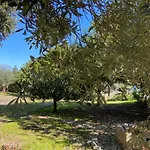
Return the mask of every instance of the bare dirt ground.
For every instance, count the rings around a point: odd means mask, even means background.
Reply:
[[[0,105],[7,105],[9,102],[15,98],[16,97],[12,96],[0,95]]]

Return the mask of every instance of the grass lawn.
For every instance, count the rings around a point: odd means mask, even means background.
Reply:
[[[56,150],[61,150],[66,148],[64,147],[68,147],[72,149],[73,149],[69,141],[65,136],[61,136],[57,137],[55,135],[55,131],[53,131],[54,133],[49,134],[35,131],[31,125],[34,121],[38,121],[38,115],[37,117],[32,113],[46,106],[50,103],[50,101],[45,103],[39,102],[41,101],[37,101],[35,102],[29,102],[29,104],[24,104],[24,103],[16,105],[4,106],[6,105],[0,105],[0,147],[4,144],[11,143],[18,144],[22,145],[23,150],[29,150],[27,149],[34,150],[51,150],[49,149]],[[6,98],[8,96],[12,96],[12,94],[10,93],[4,93],[0,93],[2,103]],[[44,128],[44,123],[42,123],[40,128]],[[11,101],[13,97],[10,97]],[[51,125],[50,121],[48,125]],[[36,127],[37,123],[36,125],[35,123],[35,129]],[[23,115],[24,116],[26,117],[24,119]],[[30,114],[30,118],[28,118],[29,116]]]
[[[66,148],[64,147],[72,147],[69,145],[71,145],[66,137],[61,135],[57,137],[57,128],[54,127],[48,135],[47,127],[53,126],[54,125],[61,128],[65,128],[56,123],[53,117],[49,119],[46,118],[46,120],[39,117],[34,115],[29,118],[20,117],[21,116],[27,115],[31,111],[31,107],[33,108],[41,104],[38,103],[37,105],[33,104],[32,107],[31,104],[23,106],[13,107],[15,106],[4,107],[0,112],[3,117],[0,117],[0,146],[5,143],[17,143],[22,145],[24,150],[30,149],[31,150],[46,150],[50,149],[55,150],[61,150]],[[39,132],[36,131],[40,130],[39,131]]]
[[[107,104],[132,104],[136,102],[136,100],[134,100],[130,99],[132,100],[119,101],[107,101]]]
[[[97,134],[100,138],[106,137],[105,131],[109,127],[105,127],[105,124],[109,126],[115,123],[115,119],[119,116],[119,123],[121,119],[121,117],[123,121],[127,118],[131,117],[131,119],[136,119],[132,115],[128,115],[128,113],[126,118],[124,114],[114,112],[108,113],[110,112],[105,112],[101,110],[101,107],[96,106],[92,107],[85,105],[86,104],[81,105],[75,102],[67,102],[59,101],[58,104],[58,113],[52,113],[54,107],[47,107],[43,108],[43,106],[46,106],[45,103],[39,102],[34,102],[36,103],[31,102],[27,104],[22,103],[15,106],[14,105],[8,106],[0,105],[0,145],[8,143],[14,143],[21,144],[24,150],[57,150],[82,150],[86,147],[82,147],[82,144],[86,143],[87,141]],[[132,103],[135,101],[111,101],[107,104],[113,104]],[[118,115],[123,115],[124,117]],[[86,148],[87,150],[91,148]],[[102,129],[99,128],[102,127]]]
[[[23,104],[19,104],[15,106],[0,106],[0,146],[1,148],[2,144],[11,143],[16,143],[22,145],[23,149],[24,150],[30,149],[31,150],[58,150],[75,149],[79,149],[80,145],[76,146],[70,139],[77,135],[78,136],[80,136],[80,140],[86,135],[87,131],[84,129],[74,130],[73,132],[72,125],[67,123],[71,119],[72,120],[78,121],[80,118],[76,116],[71,116],[75,113],[73,112],[69,117],[67,111],[66,113],[67,115],[63,117],[62,118],[63,114],[53,114],[52,112],[52,108],[39,109],[42,104],[43,106],[43,103],[37,102],[35,103]],[[81,107],[78,105],[80,104],[70,103],[69,108],[67,103],[60,103],[60,104],[58,108],[60,112],[69,109],[70,110],[77,106],[79,110]],[[79,114],[80,117],[83,117],[84,114]]]
[[[23,145],[23,149],[26,150],[28,149],[33,150],[46,150],[50,149],[55,150],[60,149],[60,150],[64,148],[64,147],[68,145],[68,141],[63,138],[60,137],[56,139],[55,141],[53,137],[45,137],[30,130],[23,130],[17,122],[12,122],[8,123],[0,123],[0,146],[5,143],[15,143]]]

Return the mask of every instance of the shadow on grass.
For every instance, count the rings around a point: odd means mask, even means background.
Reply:
[[[52,107],[43,108],[43,103],[37,103],[21,104],[14,106],[0,106],[0,115],[5,116],[14,121],[18,122],[22,129],[27,130],[31,130],[44,137],[50,138],[55,140],[56,138],[61,136],[67,139],[71,143],[77,143],[81,145],[85,143],[93,138],[103,139],[104,137],[107,138],[110,136],[114,135],[114,128],[116,123],[128,123],[136,121],[142,121],[147,118],[147,114],[142,113],[133,106],[122,105],[119,107],[107,107],[103,108],[96,106],[90,107],[92,106],[81,105],[74,102],[63,103],[59,102],[58,109],[58,113],[52,113],[53,109]]]
[[[27,104],[23,103],[21,103],[14,105],[16,104],[10,105],[0,105],[0,116],[5,116],[11,119],[18,119],[23,116],[31,114],[33,114],[31,113],[38,109],[40,109],[44,107],[45,107],[46,103],[47,104],[49,103],[37,102],[35,103],[31,102]]]

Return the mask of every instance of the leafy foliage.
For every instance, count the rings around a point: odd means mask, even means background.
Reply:
[[[53,0],[49,1],[34,0],[30,1],[14,1],[13,0],[9,1],[9,7],[17,6],[18,14],[21,18],[21,22],[26,26],[22,29],[25,35],[29,32],[30,36],[26,38],[27,42],[32,46],[40,48],[40,53],[44,54],[36,60],[32,57],[31,58],[34,63],[31,70],[26,70],[25,76],[24,80],[32,87],[39,79],[47,81],[61,78],[64,74],[71,75],[70,83],[73,88],[79,93],[83,90],[89,91],[89,96],[87,93],[87,97],[94,97],[96,94],[97,101],[103,101],[101,98],[101,92],[105,90],[117,82],[122,82],[125,84],[135,85],[146,94],[149,95],[149,56],[150,52],[149,43],[150,38],[149,29],[149,3],[147,3],[143,0],[135,0],[123,1],[119,0],[111,1],[99,1],[91,0],[81,1],[73,0],[75,1],[65,0],[57,1]],[[93,18],[93,23],[87,34],[84,34],[82,28],[80,31],[80,21],[83,16],[89,15]],[[75,34],[77,41],[72,45],[66,43],[67,37],[71,36]]]
[[[63,51],[58,47],[51,51],[44,56],[46,57],[41,57],[36,59],[32,58],[34,62],[32,63],[30,62],[25,65],[21,70],[18,76],[18,78],[17,82],[21,85],[22,89],[26,93],[30,94],[33,99],[36,98],[45,100],[48,99],[52,98],[54,101],[54,111],[58,111],[57,110],[56,102],[62,99],[69,100],[76,100],[80,98],[83,91],[80,94],[72,85],[71,80],[73,77],[73,72],[64,67],[64,70],[57,65],[63,65],[64,59],[66,62],[65,57],[67,56],[65,51]],[[59,59],[59,64],[58,62]]]
[[[11,7],[17,7],[18,11],[18,15],[20,16],[21,20],[20,20],[25,26],[24,28],[19,30],[19,31],[23,30],[25,36],[27,32],[29,32],[31,36],[27,37],[26,39],[28,43],[30,43],[31,47],[34,46],[37,48],[40,48],[41,53],[49,48],[50,48],[57,44],[62,42],[68,37],[75,35],[80,42],[81,44],[81,37],[85,34],[83,33],[82,32],[81,25],[81,21],[83,17],[88,17],[89,14],[91,14],[93,18],[95,14],[96,16],[96,12],[100,12],[105,6],[106,5],[104,1],[86,0],[87,1],[79,0],[81,1],[76,0],[70,1],[72,0],[62,0],[58,1],[54,0],[45,0],[47,1],[39,0],[30,0],[32,1],[24,0],[10,0],[12,1],[5,0],[1,0],[1,2],[5,2],[7,1]]]
[[[0,42],[1,42],[14,30],[16,21],[15,20],[16,17],[15,12],[15,8],[12,8],[8,6],[8,3],[2,3],[4,4],[0,5]]]
[[[148,8],[144,7],[144,1],[140,0],[139,1],[135,0],[125,1],[118,1],[120,0],[112,2],[109,6],[108,4],[106,11],[101,14],[96,18],[94,22],[96,34],[95,39],[98,42],[97,47],[105,52],[104,59],[104,63],[103,67],[105,68],[105,72],[110,76],[115,76],[115,78],[123,78],[127,85],[128,84],[135,85],[145,93],[149,95],[149,69],[150,71],[149,64],[149,40],[150,36],[149,35],[149,14],[148,12],[149,6],[147,3],[147,7]]]

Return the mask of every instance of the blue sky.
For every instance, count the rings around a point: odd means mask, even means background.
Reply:
[[[4,64],[9,65],[12,67],[17,66],[19,68],[24,64],[30,60],[30,55],[37,57],[39,56],[39,51],[34,49],[29,50],[29,47],[25,40],[24,41],[25,36],[20,32],[12,34],[7,38],[7,39],[2,42],[2,47],[0,47],[0,64]]]
[[[26,36],[22,35],[22,32],[16,32],[18,33],[11,34],[7,39],[2,42],[2,47],[0,47],[0,64],[3,64],[8,65],[12,67],[16,66],[17,68],[21,68],[23,64],[24,64],[30,60],[30,55],[35,56],[33,57],[38,57],[39,55],[39,50],[37,49],[31,48],[33,49],[29,50],[29,46],[24,39],[25,37]],[[85,16],[84,16],[81,21],[81,24],[82,28],[86,30],[89,27],[90,23],[91,22],[87,21],[87,17],[86,19]],[[88,19],[90,20],[92,20],[90,15],[87,15]],[[18,24],[20,25],[16,25],[21,27],[22,25]]]

